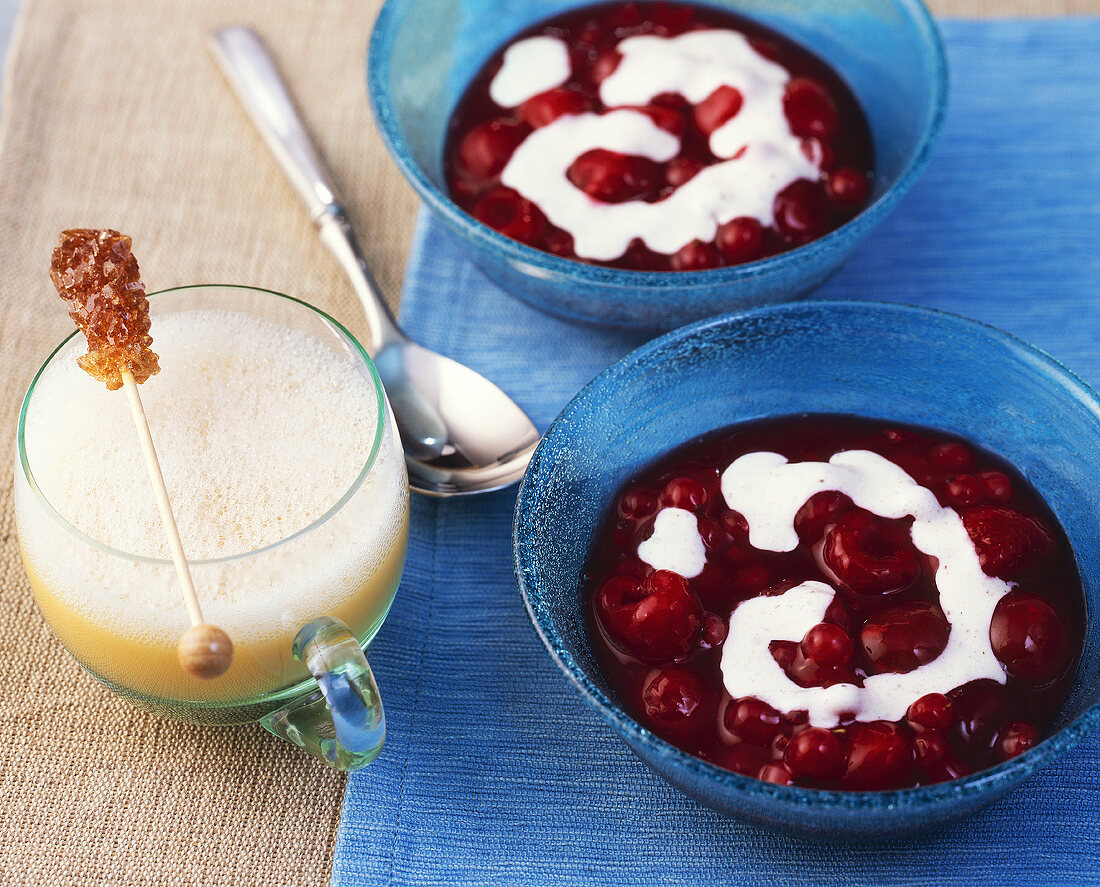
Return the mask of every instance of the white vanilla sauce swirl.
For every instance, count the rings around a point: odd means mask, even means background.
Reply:
[[[504,54],[502,66],[492,80],[489,88],[490,98],[501,107],[514,107],[543,92],[559,86],[567,80],[571,72],[571,65],[568,48],[560,39],[546,36],[537,36],[519,41],[508,47]]]
[[[770,654],[769,644],[777,640],[799,641],[811,627],[821,622],[837,591],[823,582],[807,581],[779,595],[755,597],[734,608],[720,662],[724,685],[733,698],[755,696],[780,711],[807,710],[812,726],[835,727],[844,713],[862,720],[900,720],[912,702],[930,692],[944,693],[975,679],[991,679],[1003,684],[1007,678],[990,645],[989,628],[995,606],[1011,585],[982,571],[976,550],[957,511],[940,505],[932,491],[918,484],[896,464],[873,452],[857,450],[838,453],[827,462],[791,463],[778,453],[756,452],[739,457],[723,473],[720,486],[727,506],[743,515],[749,526],[749,542],[758,549],[779,552],[793,551],[799,543],[793,520],[803,504],[820,491],[837,491],[849,497],[855,505],[886,519],[914,518],[910,533],[915,547],[937,563],[935,578],[941,607],[951,627],[946,647],[936,659],[904,674],[885,673],[867,676],[862,687],[842,683],[827,688],[802,687],[791,680]],[[664,516],[681,509],[664,509],[657,515],[654,534],[638,547],[639,558],[657,569],[695,568],[696,562],[684,553],[697,550],[681,518]]]
[[[711,28],[668,38],[649,35],[626,38],[616,46],[623,59],[600,86],[600,98],[611,111],[563,116],[531,133],[518,147],[503,170],[501,181],[535,203],[552,223],[571,234],[578,257],[606,261],[620,257],[636,237],[657,253],[671,254],[695,240],[712,241],[720,225],[737,217],[752,217],[767,227],[774,223],[773,206],[777,194],[798,178],[818,179],[820,169],[803,154],[800,139],[791,133],[781,102],[790,75],[784,67],[761,56],[740,32]],[[665,162],[679,155],[680,139],[658,127],[648,115],[622,106],[644,105],[661,93],[676,93],[697,105],[722,85],[736,88],[742,95],[741,110],[709,136],[710,150],[723,161],[706,167],[666,198],[653,204],[638,200],[612,204],[593,199],[570,183],[567,174],[572,163],[585,152],[598,148]],[[547,37],[521,41],[507,50],[504,67],[491,84],[491,96],[508,108],[560,82],[560,57],[532,40],[555,40]],[[518,87],[519,72],[533,84],[529,90]]]

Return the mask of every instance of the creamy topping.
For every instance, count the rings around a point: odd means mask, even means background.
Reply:
[[[800,139],[791,133],[781,102],[790,75],[784,67],[761,56],[742,33],[723,29],[711,29],[686,33],[677,37],[639,36],[623,40],[617,47],[623,60],[600,85],[600,97],[607,106],[644,105],[661,93],[675,93],[698,105],[721,86],[732,86],[741,93],[743,104],[737,114],[710,135],[709,144],[715,156],[730,158],[743,147],[763,142],[803,159]]]
[[[862,696],[865,691],[852,684],[842,683],[825,688],[800,686],[790,679],[771,654],[770,643],[774,640],[800,640],[814,626],[821,623],[836,592],[823,582],[807,581],[780,595],[751,598],[738,605],[731,615],[729,633],[722,652],[721,667],[725,687],[734,699],[749,696],[757,697],[782,712],[806,710],[811,725],[831,727],[837,725],[837,713],[862,711],[866,703]]]
[[[660,93],[675,92],[698,104],[720,86],[732,86],[742,94],[742,106],[734,116],[710,135],[710,149],[723,161],[705,168],[665,199],[652,204],[639,200],[611,204],[593,199],[572,184],[566,175],[573,160],[596,147],[665,163],[680,154],[680,139],[660,128],[643,112],[622,108],[601,114],[565,115],[535,131],[517,148],[502,173],[501,181],[538,205],[550,221],[573,236],[575,253],[580,257],[605,261],[620,257],[636,237],[652,250],[670,255],[695,240],[712,241],[719,225],[738,217],[752,217],[767,227],[774,223],[773,206],[777,194],[798,178],[817,179],[820,169],[803,154],[800,139],[791,133],[781,101],[789,76],[787,70],[757,53],[742,34],[724,29],[710,29],[668,38],[652,36],[630,37],[617,45],[623,61],[600,86],[601,99],[608,105],[643,105]],[[502,75],[512,59],[517,70],[524,70],[532,82],[547,82],[558,70],[521,42],[509,47]]]
[[[652,535],[638,546],[637,552],[640,559],[657,570],[668,570],[687,578],[693,578],[703,571],[706,561],[705,547],[698,531],[697,518],[692,512],[678,508],[662,508],[655,517]]]
[[[556,38],[545,36],[537,36],[516,42],[505,51],[502,66],[490,84],[489,93],[492,100],[502,107],[514,107],[545,91],[559,86],[567,80],[571,72],[571,65],[568,48],[564,42]]]
[[[828,688],[803,688],[795,684],[771,657],[768,647],[771,640],[800,640],[808,629],[822,620],[835,591],[821,582],[806,582],[778,596],[753,598],[740,604],[732,613],[721,662],[724,683],[733,698],[752,695],[783,711],[806,709],[814,726],[835,726],[841,714],[852,714],[862,720],[899,720],[911,702],[930,692],[944,693],[969,681],[986,678],[1004,684],[1007,677],[993,653],[988,630],[996,603],[1011,588],[1005,581],[984,574],[972,542],[956,510],[941,506],[932,491],[918,484],[896,464],[870,451],[848,451],[835,454],[828,462],[790,463],[780,454],[765,452],[749,453],[735,460],[721,476],[722,493],[729,507],[741,513],[749,524],[749,541],[755,548],[780,552],[795,550],[798,540],[793,521],[799,508],[817,492],[836,491],[847,495],[855,505],[889,520],[913,516],[911,535],[915,547],[938,562],[935,578],[941,607],[951,627],[947,645],[937,659],[905,674],[885,673],[866,677],[863,689],[846,683]]]

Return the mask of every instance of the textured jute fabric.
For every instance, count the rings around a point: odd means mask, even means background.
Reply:
[[[70,327],[44,272],[57,234],[63,227],[109,225],[130,233],[150,288],[215,281],[267,286],[315,302],[363,333],[362,315],[332,260],[317,241],[296,199],[207,55],[204,36],[216,26],[242,22],[256,25],[275,55],[343,191],[385,292],[397,295],[416,201],[387,157],[369,120],[362,74],[367,37],[380,0],[25,0],[5,73],[0,156],[0,237],[4,258],[0,290],[0,472],[10,471],[18,403],[35,369]],[[0,884],[323,884],[328,877],[344,779],[258,729],[198,729],[160,720],[132,708],[102,689],[67,657],[37,612],[20,565],[8,480],[0,481],[0,624],[3,700],[0,709]],[[1100,0],[938,0],[931,5],[938,14],[1051,14],[1100,10]]]
[[[18,405],[30,377],[71,325],[45,273],[60,230],[72,226],[111,226],[130,234],[149,289],[199,282],[231,282],[267,287],[309,300],[363,332],[362,312],[289,187],[208,54],[205,35],[220,24],[250,23],[262,34],[289,82],[347,200],[385,291],[397,293],[413,217],[413,195],[387,159],[369,117],[363,72],[366,44],[378,4],[373,0],[266,0],[262,3],[179,0],[28,0],[17,25],[6,80],[0,171],[0,239],[5,257],[0,278],[0,473],[0,635],[3,639],[3,701],[0,707],[0,884],[325,884],[345,778],[258,728],[203,729],[171,723],[134,709],[99,686],[69,658],[39,616],[22,570],[12,514],[10,480]]]

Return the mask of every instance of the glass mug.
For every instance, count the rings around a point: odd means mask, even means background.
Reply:
[[[88,517],[77,519],[66,486],[77,487],[70,474],[57,481],[55,467],[74,443],[57,411],[79,410],[82,399],[101,397],[83,381],[106,391],[75,364],[86,345],[77,331],[54,350],[32,381],[20,412],[14,489],[17,527],[25,566],[40,609],[62,644],[93,677],[139,706],[163,716],[207,725],[256,722],[338,769],[355,769],[375,759],[385,740],[385,721],[381,698],[363,651],[383,624],[400,581],[408,543],[409,490],[401,446],[393,417],[373,364],[357,340],[335,320],[304,302],[273,292],[245,287],[213,285],[176,288],[149,295],[155,350],[161,353],[162,373],[141,387],[156,443],[171,488],[173,475],[170,422],[217,423],[219,408],[249,416],[247,454],[261,454],[276,422],[311,420],[310,385],[249,385],[250,355],[278,361],[287,341],[308,349],[309,378],[338,391],[354,390],[345,403],[370,406],[316,429],[317,447],[334,447],[341,431],[357,422],[370,451],[350,485],[330,477],[315,481],[305,463],[296,477],[264,477],[276,467],[241,458],[230,466],[245,472],[244,487],[299,489],[316,498],[321,515],[304,527],[257,548],[189,561],[206,622],[226,629],[235,644],[231,669],[211,681],[190,676],[178,663],[175,644],[190,625],[171,560],[131,552],[97,539]],[[207,332],[206,397],[200,401],[181,388],[157,399],[157,385],[178,347],[194,347],[167,334],[188,325]],[[76,490],[76,500],[113,480],[95,473],[100,467],[92,450],[86,489]],[[203,499],[197,507],[205,525],[224,537],[217,510]],[[261,513],[272,497],[257,495],[247,508],[259,520],[280,520],[282,515]],[[127,414],[125,427],[117,417],[119,446],[138,446]],[[270,459],[284,474],[299,456],[284,449]],[[184,452],[181,458],[220,459],[226,454]],[[187,494],[217,500],[216,491],[193,488]],[[44,491],[53,477],[55,502]],[[178,515],[181,494],[172,494]]]

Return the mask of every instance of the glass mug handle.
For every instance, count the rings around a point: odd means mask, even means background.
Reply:
[[[319,689],[263,717],[260,722],[270,732],[293,743],[336,769],[353,770],[367,765],[377,757],[385,742],[385,717],[381,700],[373,674],[358,641],[347,626],[338,619],[322,616],[305,625],[296,635],[292,649],[295,659],[306,663]]]

